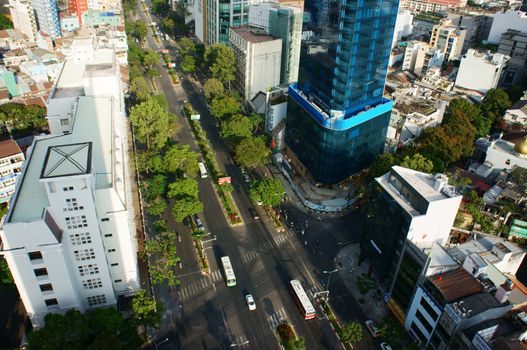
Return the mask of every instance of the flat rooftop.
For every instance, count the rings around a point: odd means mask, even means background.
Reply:
[[[279,40],[270,35],[266,34],[263,30],[246,26],[242,26],[240,27],[231,27],[230,30],[234,32],[247,41],[253,43],[258,43],[276,40]]]
[[[90,97],[80,96],[78,100],[78,106],[71,135],[45,136],[41,138],[36,138],[26,161],[26,167],[17,185],[18,189],[12,200],[10,214],[5,222],[24,222],[37,220],[41,218],[45,209],[49,204],[44,184],[39,180],[54,177],[76,176],[94,173],[96,188],[106,188],[112,186],[112,159],[113,155],[112,142],[113,109],[111,97]],[[73,153],[67,157],[68,153]],[[91,169],[86,168],[91,165]]]

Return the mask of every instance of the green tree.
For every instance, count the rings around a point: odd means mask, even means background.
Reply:
[[[9,103],[0,105],[0,123],[3,124],[10,135],[14,132],[31,129],[43,130],[47,126],[46,113],[46,109],[35,105],[24,105],[16,103]]]
[[[361,324],[357,322],[350,322],[342,327],[341,331],[340,336],[343,342],[348,342],[354,344],[362,340],[363,334],[363,328]]]
[[[144,22],[137,20],[139,21],[132,22],[132,28],[131,35],[135,38],[141,41],[143,41],[145,38],[147,34],[148,29],[146,24]]]
[[[8,265],[7,261],[3,258],[1,258],[0,261],[0,284],[4,285],[5,286],[13,286],[14,284],[14,280]]]
[[[427,173],[431,173],[434,166],[433,162],[428,159],[419,153],[415,153],[415,154],[411,156],[405,156],[403,160],[400,165],[400,166],[411,169]]]
[[[213,78],[207,80],[203,86],[204,94],[207,100],[209,101],[216,97],[221,96],[224,92],[224,87],[222,83],[222,82],[217,79]]]
[[[139,151],[136,153],[137,159],[137,163],[136,165],[139,171],[147,174],[154,173],[160,173],[165,171],[165,165],[162,157],[159,152],[147,151]]]
[[[191,197],[183,197],[175,201],[174,205],[172,209],[172,213],[175,221],[177,222],[181,222],[187,217],[198,213],[203,210],[203,205],[198,198]]]
[[[476,137],[483,137],[489,134],[490,129],[492,125],[492,121],[490,121],[485,117],[481,111],[480,106],[472,103],[465,99],[457,98],[450,102],[445,114],[445,118],[449,118],[455,111],[464,113],[476,130]]]
[[[190,197],[197,198],[199,193],[198,183],[195,179],[189,178],[183,178],[169,184],[168,196],[177,198],[186,197]]]
[[[184,173],[189,177],[195,177],[197,174],[199,169],[198,164],[198,154],[190,149],[190,145],[175,145],[170,147],[163,157],[165,168],[167,172],[176,174],[178,176],[183,176]]]
[[[13,24],[9,18],[5,15],[4,14],[0,14],[0,30],[9,29],[13,29]]]
[[[131,108],[130,118],[135,129],[134,131],[138,141],[145,144],[148,150],[160,150],[167,143],[170,132],[169,128],[170,122],[170,114],[158,104],[155,99],[150,98],[150,99]]]
[[[230,94],[225,95],[220,95],[213,98],[210,104],[211,112],[217,118],[221,119],[240,112],[241,110],[241,106],[239,102],[235,97]]]
[[[152,3],[152,12],[162,17],[165,17],[168,13],[170,9],[170,5],[164,0],[153,0]]]
[[[137,77],[133,79],[132,79],[130,84],[129,91],[134,95],[135,99],[135,101],[140,103],[145,101],[149,99],[151,95],[151,90],[146,81],[143,77]]]
[[[165,194],[167,185],[167,176],[160,174],[156,174],[153,178],[145,180],[141,183],[143,192],[143,195],[147,198],[154,198],[162,196]]]
[[[148,260],[150,277],[153,284],[161,284],[167,282],[170,287],[176,284],[176,278],[174,270],[180,260],[181,259],[177,256],[175,244],[177,237],[176,233],[171,231],[165,231],[148,240],[145,244],[145,254],[143,257],[146,262]]]
[[[257,181],[252,184],[250,192],[252,198],[254,202],[269,206],[276,206],[281,202],[285,195],[285,190],[282,184],[278,179],[271,178],[260,181]]]
[[[295,339],[290,340],[292,341],[291,342],[292,349],[297,350],[306,350],[305,339],[304,337],[299,337]]]
[[[235,114],[229,118],[221,124],[221,135],[224,140],[230,145],[234,145],[238,143],[243,139],[252,136],[253,125],[250,119],[242,114]]]
[[[232,49],[224,44],[214,44],[207,47],[204,54],[204,62],[212,77],[220,80],[223,84],[227,84],[230,90],[230,82],[236,78],[234,74],[236,69],[234,54]]]
[[[243,166],[253,168],[267,163],[270,152],[269,148],[265,145],[265,141],[261,138],[246,138],[241,141],[235,148],[235,158],[238,163]]]
[[[150,199],[147,203],[147,209],[146,209],[149,214],[155,216],[162,216],[165,211],[167,207],[167,203],[163,197],[155,197],[157,198]]]
[[[160,55],[151,49],[149,48],[145,50],[144,51],[142,55],[142,62],[144,66],[148,69],[152,69],[160,60]]]
[[[481,105],[481,109],[485,118],[489,121],[491,125],[499,119],[502,118],[505,112],[511,105],[509,97],[505,91],[499,88],[494,89],[490,89],[485,96]]]
[[[197,49],[195,44],[193,40],[189,38],[185,37],[184,37],[178,42],[179,52],[182,56],[188,56],[186,55],[194,56],[196,55]]]
[[[510,176],[511,178],[518,187],[518,189],[521,193],[527,191],[527,169],[518,166],[514,166],[512,170],[511,171]]]
[[[192,56],[188,55],[184,55],[182,61],[181,66],[181,70],[185,73],[191,73],[195,72],[196,68],[196,59]]]
[[[133,296],[131,303],[131,307],[134,317],[139,323],[145,327],[157,327],[160,323],[163,311],[162,305],[155,300],[154,297],[147,295],[145,290],[141,289],[138,293]]]
[[[397,158],[391,153],[385,153],[378,156],[377,157],[368,170],[368,177],[371,179],[386,174],[391,168],[393,166],[397,164]]]
[[[164,31],[173,34],[176,27],[176,23],[173,18],[167,17],[169,18],[164,18],[161,23],[161,25]]]

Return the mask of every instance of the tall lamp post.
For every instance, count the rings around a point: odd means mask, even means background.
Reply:
[[[329,299],[329,287],[331,276],[334,273],[338,271],[339,270],[335,268],[334,270],[328,271],[326,270],[322,271],[322,273],[330,275],[328,277],[327,285],[326,283],[327,298]]]

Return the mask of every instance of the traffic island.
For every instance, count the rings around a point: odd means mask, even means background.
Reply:
[[[228,223],[232,226],[242,224],[243,222],[232,196],[230,183],[224,183],[220,184],[218,179],[226,178],[222,173],[217,162],[215,154],[211,147],[209,142],[199,120],[193,120],[191,117],[197,115],[197,112],[193,110],[192,106],[188,103],[184,105],[185,114],[190,118],[191,128],[195,136],[197,143],[206,165],[213,180],[213,187]]]
[[[324,313],[330,323],[330,325],[335,333],[338,339],[341,341],[342,328],[333,311],[331,307],[327,301],[324,300],[319,303],[322,307]],[[344,348],[350,350],[354,349],[352,345],[349,343],[342,342]]]
[[[285,228],[281,221],[279,217],[275,212],[275,210],[271,207],[266,206],[265,209],[265,210],[270,218],[272,219],[274,225],[275,225],[277,232],[284,232],[285,230]]]
[[[284,322],[279,325],[275,328],[276,333],[280,342],[281,347],[286,350],[305,350],[305,343],[304,338],[297,336],[292,326],[288,322]]]
[[[202,240],[200,239],[195,239],[194,242],[194,247],[195,247],[198,258],[198,259],[202,273],[206,275],[210,273],[210,268],[208,262],[208,260],[204,251],[203,248]]]

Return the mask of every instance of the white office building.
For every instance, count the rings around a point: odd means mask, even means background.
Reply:
[[[125,114],[119,67],[112,50],[93,50],[92,39],[75,39],[72,45],[72,56],[67,58],[47,102],[48,118],[51,135],[36,138],[28,152],[24,170],[19,180],[1,231],[2,252],[8,263],[28,315],[35,327],[41,327],[46,314],[52,312],[59,313],[74,308],[83,311],[102,306],[115,305],[118,295],[130,295],[140,288],[137,260],[136,233],[128,167],[127,120]]]
[[[271,88],[280,84],[280,77],[282,41],[266,34],[265,31],[245,26],[243,27],[231,28],[230,32],[229,45],[234,52],[236,63],[236,73],[235,86],[242,94],[246,103],[251,100],[260,92],[265,92]]]
[[[0,141],[0,203],[5,203],[9,200],[15,189],[16,179],[20,175],[23,162],[25,158],[23,153],[16,142],[11,139]]]
[[[456,86],[471,90],[476,90],[485,93],[489,90],[497,87],[503,72],[507,65],[511,57],[499,53],[481,52],[470,48],[467,53],[462,57],[455,83]]]
[[[14,28],[18,30],[27,36],[30,42],[36,42],[36,36],[38,32],[37,28],[37,24],[31,2],[28,0],[9,0],[9,7],[12,20]]]

